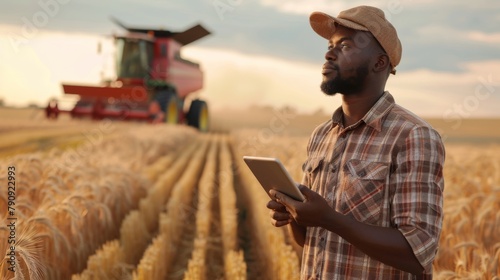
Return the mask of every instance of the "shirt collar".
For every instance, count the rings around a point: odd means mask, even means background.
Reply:
[[[381,131],[383,117],[391,110],[395,103],[393,96],[386,90],[379,99],[365,115],[362,119],[355,124],[354,127],[358,125],[361,121],[378,131]],[[343,114],[342,107],[338,107],[332,116],[332,128],[336,126],[342,127],[343,121]]]

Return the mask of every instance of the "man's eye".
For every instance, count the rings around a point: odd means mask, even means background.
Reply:
[[[328,51],[330,51],[334,49],[342,50],[346,50],[350,48],[351,47],[347,44],[339,44],[341,45],[332,46],[334,45],[329,45],[327,48]]]

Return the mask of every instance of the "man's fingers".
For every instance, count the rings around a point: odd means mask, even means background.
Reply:
[[[269,194],[272,198],[277,199],[278,199],[279,192],[273,189],[272,188],[269,192]]]
[[[282,204],[277,202],[273,200],[272,200],[267,203],[266,207],[269,209],[281,212],[286,212],[286,208]]]
[[[277,221],[287,220],[291,219],[291,215],[288,213],[279,212],[272,210],[270,210],[270,214],[271,218]]]
[[[272,220],[272,225],[274,225],[276,227],[281,227],[289,224],[292,221],[288,220],[280,221]]]
[[[269,191],[270,196],[275,198],[277,202],[281,203],[282,204],[286,207],[288,207],[290,203],[291,198],[284,194],[278,191],[272,189],[272,190]]]
[[[281,200],[280,198],[278,202],[279,202],[284,205],[288,212],[290,212],[290,209],[296,209],[302,202],[299,201],[284,194],[281,194]]]

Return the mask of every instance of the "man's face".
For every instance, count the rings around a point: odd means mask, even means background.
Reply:
[[[364,32],[357,31],[340,26],[337,26],[336,30],[328,44],[328,50],[325,55],[326,62],[322,69],[323,79],[321,85],[321,90],[328,95],[334,95],[337,93],[348,95],[359,92],[364,88],[366,79],[369,73],[370,59],[369,55],[371,46],[371,36]]]

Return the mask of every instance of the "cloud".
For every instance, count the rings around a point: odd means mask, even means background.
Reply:
[[[351,1],[350,3],[346,1],[336,1],[334,2],[326,0],[320,0],[312,2],[305,0],[291,1],[285,2],[277,0],[260,0],[261,4],[264,6],[272,7],[282,12],[287,13],[297,14],[304,15],[308,15],[314,11],[323,11],[327,13],[331,12],[337,14],[341,11],[354,6],[359,5],[362,1]],[[374,5],[373,3],[370,5]]]
[[[50,16],[47,24],[38,28],[39,30],[90,33],[104,35],[123,31],[111,22],[109,17],[114,16],[131,26],[162,27],[168,30],[182,30],[198,22],[203,24],[214,34],[195,43],[197,46],[230,49],[251,55],[269,56],[303,62],[317,63],[321,62],[325,49],[325,42],[311,30],[308,20],[308,13],[317,10],[331,11],[334,15],[344,9],[365,3],[361,1],[339,1],[319,0],[314,2],[302,0],[292,1],[262,0],[258,1],[230,0],[204,0],[168,1],[146,0],[75,1],[69,0]],[[439,1],[429,0],[422,1],[406,0],[376,0],[369,3],[383,9],[396,27],[403,42],[404,53],[402,62],[399,69],[410,71],[424,67],[439,71],[461,71],[460,64],[467,61],[487,60],[500,58],[496,43],[498,39],[498,13],[500,3],[487,0],[478,0],[472,5],[450,0]],[[0,21],[23,28],[23,17],[32,20],[34,14],[45,11],[38,2],[33,2],[29,5],[19,1],[2,1],[0,5]],[[463,38],[463,34],[456,34],[456,30],[470,30],[469,38],[474,44],[456,44],[456,40]],[[217,10],[217,3],[225,5],[226,9]],[[443,30],[439,35],[433,27]],[[58,0],[42,0],[49,3]],[[435,40],[440,40],[441,44],[437,45]],[[447,30],[454,32],[446,34]]]
[[[494,44],[498,46],[500,43],[500,33],[486,33],[479,31],[469,31],[465,33],[465,36],[469,39],[473,41],[479,42],[481,43]]]
[[[500,76],[497,69],[500,69],[500,60],[494,60],[490,61],[480,61],[464,63],[463,67],[464,71],[458,73],[434,71],[427,69],[421,69],[408,72],[398,72],[398,74],[389,78],[387,88],[396,95],[397,102],[420,115],[429,116],[443,118],[447,118],[451,116],[458,117],[486,117],[499,116],[498,111],[495,107],[500,103]]]
[[[93,35],[80,33],[69,35],[65,33],[40,31],[37,36],[14,48],[10,36],[0,36],[1,55],[0,76],[0,95],[4,97],[7,103],[13,105],[23,105],[29,102],[35,101],[39,104],[44,105],[53,97],[64,98],[61,86],[62,82],[69,82],[95,84],[100,82],[102,72],[109,76],[109,67],[114,68],[112,55],[105,57],[97,53],[98,42],[104,43],[104,51],[110,53],[110,41]],[[15,28],[10,26],[0,25],[0,35],[10,34]]]
[[[282,12],[295,14],[308,15],[314,11],[321,11],[331,15],[335,16],[342,11],[356,6],[367,5],[366,1],[359,0],[343,1],[319,0],[314,2],[305,0],[300,0],[285,2],[278,0],[261,0],[261,5],[272,7]],[[378,7],[384,11],[387,18],[390,18],[394,15],[401,13],[404,9],[408,9],[413,7],[426,6],[433,3],[433,0],[422,0],[418,1],[408,0],[373,0],[369,2],[370,6]]]
[[[480,43],[489,44],[497,46],[500,44],[500,32],[485,32],[478,30],[471,29],[467,30],[454,28],[447,26],[426,25],[417,29],[416,31],[419,36],[424,37],[427,41],[437,43],[450,43],[450,41],[454,43]]]
[[[0,52],[0,59],[2,62],[0,65],[0,96],[4,98],[5,102],[10,105],[24,105],[30,102],[36,101],[40,101],[40,97],[47,96],[49,92],[53,88],[50,82],[51,78],[51,73],[47,66],[41,61],[39,57],[33,49],[26,49],[21,57],[17,57],[11,56],[9,52],[4,51]],[[4,41],[0,41],[0,47],[4,50],[9,48],[8,43]]]

